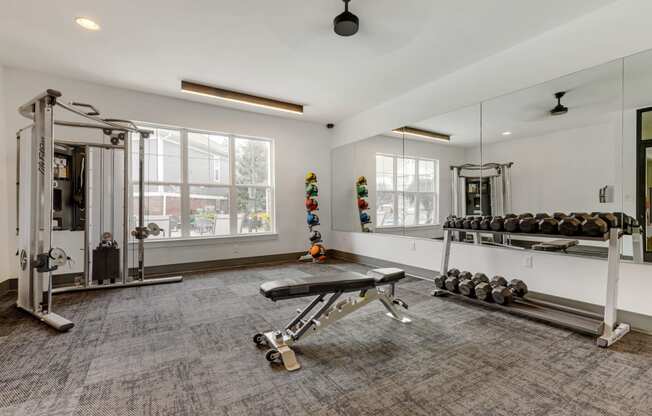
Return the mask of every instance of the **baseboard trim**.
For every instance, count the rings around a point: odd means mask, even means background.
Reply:
[[[182,263],[168,265],[152,266],[145,267],[145,273],[147,277],[161,277],[172,276],[182,274],[208,272],[226,269],[284,263],[291,261],[297,261],[299,257],[305,254],[305,252],[294,252],[292,253],[286,253],[269,255],[227,259],[214,260],[198,262]]]
[[[406,274],[423,279],[432,280],[437,271],[415,267],[371,257],[354,254],[337,250],[329,250],[330,256],[341,260],[358,263],[374,267],[397,267],[405,270]],[[528,296],[535,299],[563,306],[563,307],[576,309],[585,313],[601,315],[605,312],[603,306],[561,297],[535,292],[531,292]],[[634,331],[652,335],[652,316],[645,315],[633,312],[622,310],[618,310],[618,321],[629,323]]]
[[[364,256],[334,249],[330,249],[327,253],[329,257],[349,262],[357,263],[373,267],[395,267],[403,269],[407,275],[424,280],[434,280],[434,271],[422,268],[407,265],[389,261],[372,257]]]
[[[175,276],[179,275],[197,273],[202,273],[227,269],[285,263],[292,261],[297,261],[299,257],[305,254],[305,252],[294,252],[292,253],[287,253],[259,256],[205,261],[152,266],[145,267],[145,275],[149,278]],[[79,273],[68,273],[53,276],[53,287],[68,286],[72,284]],[[0,295],[17,290],[17,278],[10,278],[0,284]]]

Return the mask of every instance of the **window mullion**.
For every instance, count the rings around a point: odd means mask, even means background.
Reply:
[[[230,230],[230,235],[238,234],[237,225],[237,190],[236,186],[235,151],[235,138],[233,135],[229,135],[229,168],[230,172],[229,177],[230,181],[229,192],[229,208]]]
[[[190,236],[190,202],[188,178],[188,168],[189,164],[188,155],[188,129],[182,129],[181,132],[181,204],[181,217],[182,237],[186,237]]]
[[[394,206],[394,224],[398,226],[399,225],[399,205],[398,200],[399,196],[398,183],[398,163],[396,155],[393,159],[393,170],[394,174],[393,174]]]
[[[419,159],[415,159],[415,177],[416,183],[415,206],[415,215],[414,224],[419,225],[420,223],[420,178],[419,163]]]

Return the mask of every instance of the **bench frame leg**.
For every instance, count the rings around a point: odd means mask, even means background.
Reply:
[[[297,371],[301,367],[292,348],[293,344],[297,342],[302,338],[323,329],[353,312],[378,299],[388,311],[386,315],[402,323],[408,323],[412,321],[400,312],[396,305],[403,303],[394,298],[394,285],[392,284],[390,290],[385,290],[378,287],[361,291],[357,296],[344,299],[336,302],[344,292],[336,292],[326,299],[326,295],[321,295],[316,298],[303,310],[297,310],[298,314],[283,330],[271,331],[260,335],[260,341],[276,351],[271,353],[273,357],[280,360],[288,371]],[[308,319],[304,318],[321,302],[325,303]]]

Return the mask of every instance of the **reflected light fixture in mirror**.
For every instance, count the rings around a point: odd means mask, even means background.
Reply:
[[[391,132],[405,136],[409,136],[423,138],[445,142],[450,142],[450,135],[448,135],[436,132],[410,127],[405,126],[394,130]]]

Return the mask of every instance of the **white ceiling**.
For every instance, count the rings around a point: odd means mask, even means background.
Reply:
[[[189,96],[179,92],[180,79],[187,79],[259,95],[306,104],[304,119],[322,122],[341,120],[605,5],[614,0],[512,0],[490,1],[462,0],[352,0],[349,8],[361,18],[360,32],[352,38],[340,38],[332,33],[332,18],[344,9],[340,0],[191,0],[117,0],[98,2],[81,1],[5,0],[0,18],[0,62],[10,66],[40,70],[70,77],[205,102],[213,102],[206,98]],[[73,23],[75,16],[89,16],[103,26],[100,32],[87,32]],[[237,104],[218,104],[241,109]]]

